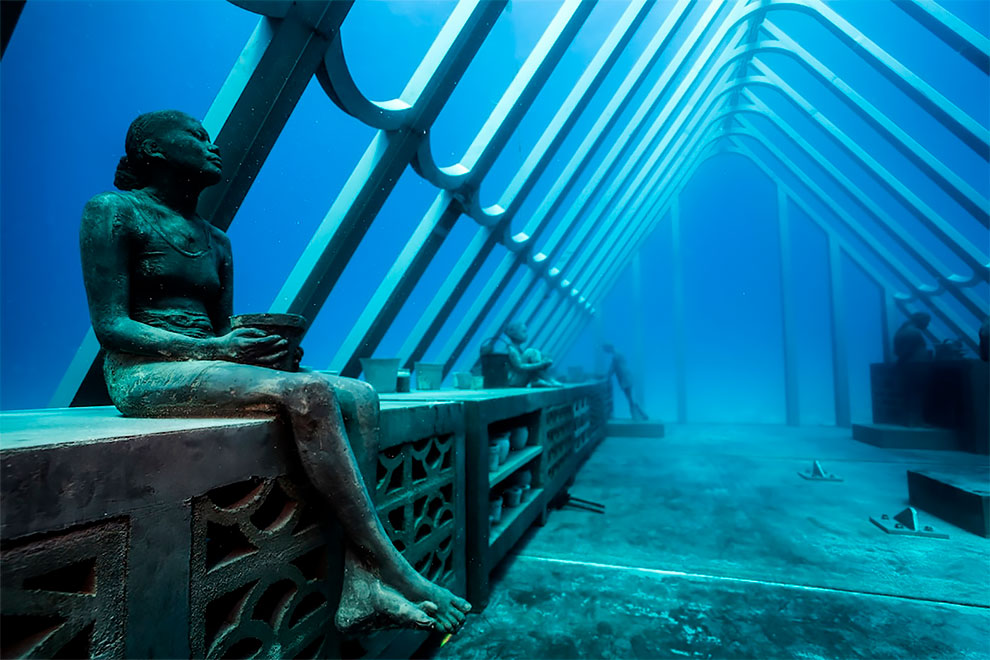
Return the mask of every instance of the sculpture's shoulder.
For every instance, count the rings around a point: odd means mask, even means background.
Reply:
[[[213,223],[206,222],[207,227],[210,232],[213,242],[220,247],[223,252],[229,254],[231,250],[231,242],[226,232],[212,224]]]
[[[84,208],[82,228],[83,232],[101,227],[118,230],[125,229],[132,229],[135,217],[136,202],[130,193],[113,191],[108,191],[96,195],[89,199]]]

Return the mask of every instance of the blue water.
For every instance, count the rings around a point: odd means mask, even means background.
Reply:
[[[128,123],[139,113],[172,106],[203,118],[256,26],[259,16],[222,1],[79,2],[36,0],[27,3],[2,62],[0,154],[0,405],[4,409],[47,407],[89,327],[76,242],[80,212],[87,198],[110,187]],[[687,415],[691,421],[783,422],[785,411],[776,185],[750,160],[736,153],[718,153],[701,164],[680,195],[681,242],[673,245],[667,208],[639,251],[638,269],[627,259],[608,293],[593,300],[601,320],[579,319],[586,327],[558,358],[558,365],[603,369],[600,340],[612,341],[640,370],[638,386],[650,416],[672,420],[677,414],[676,364],[679,353],[685,366]],[[335,107],[314,78],[303,95],[229,229],[235,253],[235,312],[267,310],[376,132]],[[458,162],[561,6],[559,1],[512,0],[441,112],[431,134],[433,153],[441,166]],[[310,365],[325,368],[437,194],[436,188],[407,168],[314,323],[304,344]],[[398,97],[455,6],[453,1],[357,2],[342,27],[345,52],[357,86],[371,99]],[[804,211],[789,206],[794,320],[802,423],[835,423],[826,235]],[[808,15],[776,10],[770,18],[978,192],[990,196],[988,164]],[[985,129],[990,125],[990,88],[986,76],[888,1],[830,3],[832,8]],[[766,54],[762,62],[984,253],[990,250],[989,232],[800,66],[783,54]],[[498,202],[557,109],[628,5],[617,0],[597,5],[479,188],[483,205]],[[848,257],[841,266],[844,289],[842,332],[848,346],[852,421],[869,420],[869,363],[883,359],[879,290]],[[756,95],[954,273],[968,275],[967,266],[778,91],[759,87]],[[656,3],[512,222],[511,233],[521,232],[673,4]],[[375,354],[395,355],[477,229],[471,218],[461,217]],[[932,284],[935,278],[889,238],[869,215],[767,119],[749,115],[747,119],[889,249],[918,283]],[[543,246],[658,78],[708,4],[699,1],[550,223],[537,245]],[[460,321],[506,253],[498,246],[426,355],[435,360],[456,337]],[[939,3],[984,36],[990,33],[990,3],[978,0]],[[810,200],[809,206],[863,253],[883,278],[897,279],[824,205]],[[675,330],[673,272],[676,251],[683,262],[685,342],[679,344]],[[749,140],[747,146],[800,194],[807,193],[763,145]],[[485,323],[458,360],[457,368],[469,368],[489,327]],[[626,161],[628,150],[592,195],[590,209]],[[938,298],[976,330],[980,321],[943,295]],[[579,259],[587,246],[571,243],[551,254],[552,265],[571,252]],[[969,289],[985,310],[990,292],[985,283]],[[936,321],[931,328],[940,339],[952,334]]]

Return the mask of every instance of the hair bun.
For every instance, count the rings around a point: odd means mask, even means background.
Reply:
[[[121,157],[118,163],[114,179],[114,185],[119,189],[125,191],[133,190],[138,187],[138,179],[133,170],[132,164],[126,155]]]

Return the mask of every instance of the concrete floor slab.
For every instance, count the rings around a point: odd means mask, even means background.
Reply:
[[[747,581],[661,574],[617,567],[556,563],[519,556],[505,572],[486,611],[469,619],[469,623],[434,657],[484,660],[518,658],[562,659],[585,658],[782,658],[820,659],[853,658],[986,658],[990,653],[990,613],[987,609]]]
[[[871,515],[895,514],[908,505],[906,470],[921,468],[961,472],[988,458],[959,452],[880,449],[854,441],[848,429],[723,426],[669,426],[666,439],[608,438],[583,467],[570,491],[575,496],[605,504],[606,516],[568,508],[551,512],[547,526],[530,531],[494,589],[492,604],[441,651],[440,657],[763,657],[990,657],[990,541],[921,513],[921,522],[951,534],[949,541],[889,536],[868,521]],[[797,476],[817,459],[843,482],[809,482]]]

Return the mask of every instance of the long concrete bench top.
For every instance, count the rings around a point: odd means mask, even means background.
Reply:
[[[288,428],[271,416],[236,418],[174,418],[156,419],[124,417],[112,406],[14,411],[0,414],[0,535],[7,538],[116,514],[135,507],[183,500],[219,485],[219,481],[231,482],[252,477],[273,477],[287,472],[294,453]],[[464,423],[461,403],[420,401],[382,402],[380,449],[435,435],[461,432]]]
[[[461,402],[467,405],[476,406],[485,421],[508,418],[532,412],[540,408],[562,404],[572,401],[583,393],[601,385],[601,381],[590,381],[583,383],[544,388],[508,388],[473,390],[452,389],[417,391],[406,393],[391,393],[381,395],[382,404],[421,402],[425,401],[442,402]]]
[[[186,433],[219,429],[250,429],[275,424],[275,417],[262,416],[227,418],[136,418],[122,416],[113,405],[72,408],[23,410],[0,413],[0,451],[17,451],[56,445],[101,442],[165,434]],[[441,407],[457,407],[455,403],[412,399],[404,401],[381,401],[383,427],[408,423],[410,415],[422,416]]]

